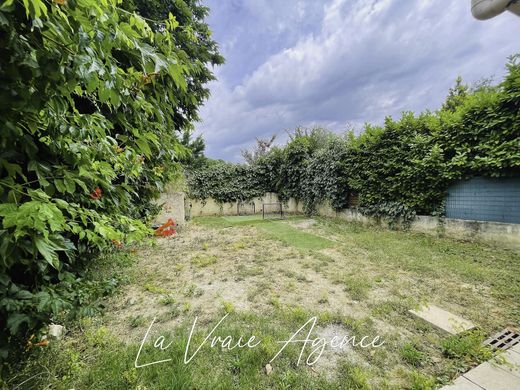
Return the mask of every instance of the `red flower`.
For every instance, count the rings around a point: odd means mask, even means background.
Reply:
[[[123,248],[123,243],[118,240],[112,240],[112,244],[119,249]]]
[[[102,190],[98,187],[96,187],[94,191],[90,194],[90,198],[94,200],[99,200],[102,196]]]
[[[49,342],[46,338],[45,340],[43,340],[33,345],[36,346],[43,347],[48,346]]]
[[[161,237],[166,237],[171,235],[176,234],[175,224],[172,219],[168,219],[168,221],[157,229],[155,231],[155,235]]]

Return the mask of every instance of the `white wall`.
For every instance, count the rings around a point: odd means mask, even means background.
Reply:
[[[209,198],[204,201],[191,199],[186,199],[186,213],[192,217],[202,216],[237,215],[238,211],[238,206],[237,202],[221,203],[216,202],[214,199]],[[254,202],[255,206],[254,208],[256,214],[262,214],[262,205],[265,203],[275,203],[279,202],[278,196],[273,193],[268,193],[261,197],[255,198],[248,203]],[[281,202],[285,213],[294,214],[303,212],[302,204],[291,198],[288,202]]]
[[[410,228],[411,231],[444,236],[467,240],[474,240],[499,244],[520,251],[520,224],[511,224],[491,222],[448,219],[440,220],[436,217],[428,216],[417,216]],[[189,199],[185,199],[184,194],[177,192],[165,192],[159,201],[163,205],[163,211],[158,218],[157,222],[164,223],[168,218],[172,218],[179,224],[183,224],[185,220],[185,213],[191,217],[204,216],[214,216],[237,215],[237,202],[226,203],[220,204],[211,198],[204,201]],[[338,212],[334,211],[328,204],[322,204],[317,209],[319,215],[332,218],[337,218],[352,222],[357,222],[365,224],[375,224],[379,222],[363,215],[354,209],[349,209]],[[261,197],[253,199],[256,213],[261,215],[263,203],[275,203],[279,201],[277,194],[269,193]],[[289,214],[303,214],[303,204],[291,198],[286,204],[282,202],[284,211]]]

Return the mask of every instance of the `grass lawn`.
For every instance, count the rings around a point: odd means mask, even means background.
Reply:
[[[82,319],[63,340],[30,354],[27,363],[9,378],[11,387],[24,383],[18,388],[99,389],[372,389],[429,389],[441,386],[476,364],[491,357],[490,351],[480,345],[483,339],[506,326],[520,324],[520,272],[520,253],[471,242],[462,242],[407,232],[391,231],[328,219],[291,218],[281,221],[268,221],[247,217],[233,218],[205,217],[194,220],[175,237],[157,240],[154,245],[141,248],[135,265],[128,268],[129,281],[120,292],[107,301],[105,315]],[[432,303],[476,323],[478,330],[458,336],[451,336],[412,316],[408,311],[426,302]],[[308,324],[295,339],[308,338],[326,341],[346,335],[360,339],[365,335],[371,342],[377,335],[385,343],[378,348],[357,346],[333,347],[323,344],[323,353],[314,365],[304,364],[317,357],[321,344],[303,346],[301,342],[291,343],[273,360],[286,341],[314,316],[317,324]],[[262,342],[253,348],[232,348],[240,337],[247,341],[252,335]],[[136,357],[148,328],[150,330],[137,360],[138,366],[165,360],[161,363],[135,368]],[[214,347],[203,340],[215,328],[211,336],[221,336]],[[183,363],[188,342],[188,356],[195,355],[188,364]],[[222,345],[222,340],[232,340],[231,344]]]

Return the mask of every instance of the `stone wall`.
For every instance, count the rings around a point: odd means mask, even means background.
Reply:
[[[497,244],[520,251],[520,224],[513,224],[479,221],[471,221],[445,218],[442,222],[437,217],[427,216],[417,216],[411,226],[411,231],[435,235],[442,235],[459,239],[481,241]],[[185,199],[184,193],[166,191],[157,202],[163,205],[163,210],[157,219],[158,223],[163,223],[169,218],[173,218],[175,222],[181,225],[185,223],[185,215],[189,218],[201,216],[229,216],[238,214],[238,202],[220,204],[210,198],[205,201]],[[376,221],[363,215],[354,209],[349,209],[338,212],[334,211],[328,204],[321,204],[317,210],[319,215],[327,217],[342,219],[348,221],[366,224],[376,224]],[[273,193],[269,193],[261,197],[253,199],[250,203],[254,203],[254,207],[248,206],[243,208],[244,214],[251,214],[254,210],[256,214],[262,214],[262,204],[279,202],[277,195]],[[291,199],[282,205],[285,213],[290,214],[303,214],[302,203]]]
[[[186,214],[190,216],[191,218],[199,216],[213,216],[238,215],[239,209],[238,202],[218,203],[210,198],[204,201],[191,199],[187,199],[186,204]],[[262,214],[262,205],[265,203],[278,203],[279,201],[278,196],[273,193],[268,193],[262,197],[257,198],[245,203],[250,204],[251,202],[254,206],[245,205],[241,209],[241,214],[252,214],[254,209],[256,214]],[[303,213],[302,204],[291,198],[287,203],[282,202],[283,211],[288,214],[296,214]]]
[[[176,224],[181,226],[186,223],[185,210],[185,194],[182,192],[176,192],[172,190],[166,190],[157,201],[157,204],[162,206],[162,209],[155,221],[158,225],[164,224],[167,220],[171,218]]]

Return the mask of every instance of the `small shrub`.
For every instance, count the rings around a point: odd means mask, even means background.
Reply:
[[[482,332],[477,330],[478,331],[472,331],[457,335],[452,336],[442,342],[443,353],[447,357],[457,359],[462,359],[471,364],[471,363],[476,364],[490,359],[493,355],[492,350],[483,344],[485,336]]]
[[[422,352],[418,350],[413,344],[409,343],[403,346],[400,351],[400,355],[403,360],[407,363],[415,367],[421,366],[426,359],[426,355]]]

